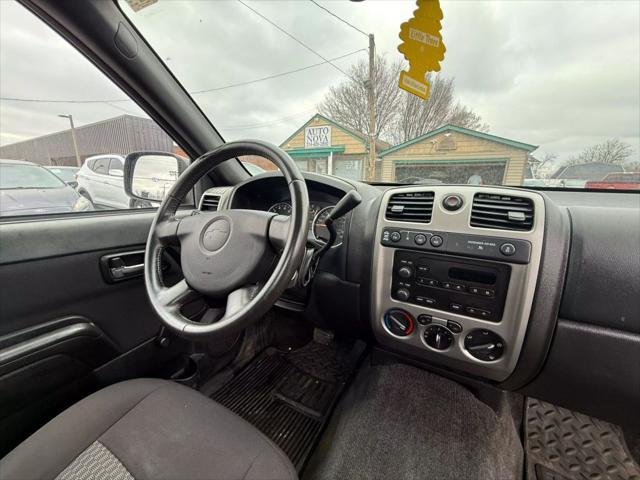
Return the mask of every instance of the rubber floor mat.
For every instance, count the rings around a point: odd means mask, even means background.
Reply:
[[[341,347],[320,345],[312,342],[301,349],[286,353],[270,348],[265,350],[236,376],[212,395],[213,399],[231,410],[252,424],[266,435],[287,454],[300,473],[319,437],[340,394],[343,390],[364,351],[364,344],[358,342],[355,346]]]
[[[528,480],[640,480],[640,468],[630,454],[625,444],[620,428],[612,424],[535,399],[529,398],[526,404],[525,437],[525,447],[527,462]]]

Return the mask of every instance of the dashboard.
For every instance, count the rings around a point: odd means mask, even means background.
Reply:
[[[315,326],[368,341],[380,355],[390,355],[470,385],[489,383],[506,390],[513,390],[620,424],[634,422],[640,427],[635,407],[640,400],[640,363],[628,360],[640,356],[640,282],[640,195],[631,193],[548,191],[543,192],[517,188],[465,185],[401,186],[371,185],[304,172],[310,197],[309,232],[322,239],[322,212],[354,188],[362,197],[362,203],[344,218],[340,245],[324,255],[313,283],[296,297],[296,311]],[[287,214],[289,200],[285,182],[278,174],[262,174],[234,187],[207,190],[222,208],[248,208]],[[277,307],[294,309],[280,302]]]

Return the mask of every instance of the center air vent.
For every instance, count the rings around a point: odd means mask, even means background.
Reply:
[[[202,198],[200,208],[201,211],[216,211],[220,202],[220,195],[214,195],[209,193],[205,193]]]
[[[391,196],[386,209],[386,219],[391,220],[424,223],[430,223],[432,214],[434,199],[434,192],[414,192],[412,193],[398,193]]]
[[[495,229],[526,231],[532,230],[534,217],[534,210],[533,201],[528,198],[513,196],[484,193],[477,193],[474,197],[470,222],[471,226]]]

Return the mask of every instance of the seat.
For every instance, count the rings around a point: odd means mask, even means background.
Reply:
[[[116,384],[99,391],[75,404],[41,428],[0,461],[0,478],[5,479],[107,480],[158,479],[205,479],[209,480],[254,479],[296,479],[297,475],[293,465],[281,450],[259,431],[239,417],[195,390],[165,380],[151,379],[137,379]]]

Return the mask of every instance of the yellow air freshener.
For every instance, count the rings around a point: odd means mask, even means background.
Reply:
[[[409,70],[400,72],[399,87],[425,100],[430,96],[430,85],[426,78],[427,71],[439,71],[446,49],[443,43],[440,31],[443,14],[439,4],[439,0],[417,0],[418,9],[414,11],[414,17],[402,24],[399,36],[402,41],[398,49],[409,63]]]

